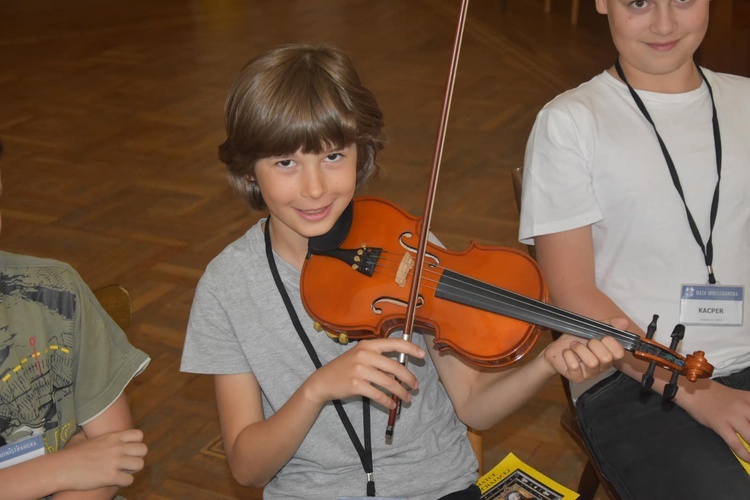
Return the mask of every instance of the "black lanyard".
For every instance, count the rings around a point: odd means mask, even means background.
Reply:
[[[721,177],[722,157],[722,151],[720,131],[713,93],[710,84],[699,66],[696,67],[708,89],[712,107],[712,121],[717,168],[717,180],[713,196],[710,214],[710,230],[708,239],[705,246],[693,217],[686,203],[682,187],[672,159],[654,123],[643,102],[627,80],[618,59],[615,63],[615,68],[620,78],[626,85],[636,104],[644,116],[654,129],[675,187],[683,202],[691,231],[703,254],[708,272],[708,279],[710,284],[715,284],[716,280],[712,266],[713,256],[712,236],[717,214],[719,201],[719,189]]]
[[[334,405],[343,424],[359,456],[366,474],[367,482],[366,488],[367,496],[375,497],[375,486],[374,482],[370,425],[370,399],[363,396],[363,415],[364,437],[365,443],[363,447],[346,413],[340,400],[333,400]],[[280,295],[285,305],[291,320],[315,367],[319,369],[322,365],[316,352],[304,330],[294,309],[278,272],[273,255],[269,229],[270,215],[266,220],[264,233],[266,254],[270,269]]]

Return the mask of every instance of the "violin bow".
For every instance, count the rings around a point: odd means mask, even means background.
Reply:
[[[407,341],[411,341],[416,317],[417,305],[422,278],[422,272],[430,230],[434,204],[448,121],[465,25],[470,0],[462,0],[454,41],[451,60],[443,102],[437,138],[433,155],[431,174],[426,197],[417,251],[414,256],[415,260],[402,338]],[[396,405],[390,412],[385,435],[386,443],[392,441],[396,418],[400,411],[402,401],[393,395]],[[405,366],[408,362],[408,354],[400,353],[399,362]]]

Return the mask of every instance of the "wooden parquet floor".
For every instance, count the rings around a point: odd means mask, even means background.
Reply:
[[[261,492],[240,487],[233,481],[223,460],[211,378],[178,373],[181,349],[195,285],[208,261],[258,219],[229,190],[216,150],[223,137],[223,102],[229,86],[243,64],[260,50],[289,41],[331,41],[349,52],[384,109],[390,142],[382,158],[385,172],[366,193],[390,198],[415,214],[421,213],[458,8],[456,0],[369,1],[365,0],[131,0],[127,2],[12,0],[0,3],[0,135],[4,142],[1,248],[8,251],[50,257],[70,262],[92,287],[121,282],[133,296],[133,322],[128,334],[133,343],[151,355],[151,365],[127,390],[137,425],[144,430],[150,450],[146,468],[123,494],[132,499],[206,499],[261,498]],[[474,0],[471,6],[450,120],[434,221],[435,232],[450,248],[462,249],[471,241],[516,247],[517,217],[509,171],[522,162],[526,139],[538,109],[552,97],[601,71],[614,57],[605,22],[584,4],[578,27],[568,24],[569,1],[554,2],[553,13],[544,15],[541,0]],[[510,452],[569,487],[575,486],[584,458],[558,424],[559,414],[565,404],[559,382],[554,381],[522,410],[485,435],[485,461],[490,467]]]

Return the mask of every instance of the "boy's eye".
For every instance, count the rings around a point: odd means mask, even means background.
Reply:
[[[630,3],[631,6],[637,9],[640,9],[644,8],[648,5],[648,1],[644,0],[636,0]]]
[[[276,163],[278,165],[285,168],[290,167],[294,165],[294,161],[293,160],[285,159],[286,160],[281,160]]]
[[[329,161],[336,161],[344,157],[343,156],[341,153],[335,152],[337,153],[331,153],[326,156],[326,159]]]

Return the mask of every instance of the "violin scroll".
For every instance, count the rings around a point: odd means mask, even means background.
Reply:
[[[704,356],[704,351],[696,351],[692,354],[688,354],[685,358],[684,370],[680,374],[685,376],[690,382],[694,382],[699,378],[709,378],[713,373],[714,367],[708,362]]]
[[[694,382],[699,378],[707,378],[711,376],[713,372],[713,366],[705,359],[703,351],[698,351],[684,357],[672,349],[664,346],[648,338],[639,338],[631,352],[636,358],[650,362],[651,364],[686,377],[689,381]],[[644,388],[650,388],[650,384],[644,384]],[[649,371],[653,374],[653,370],[650,366]]]

